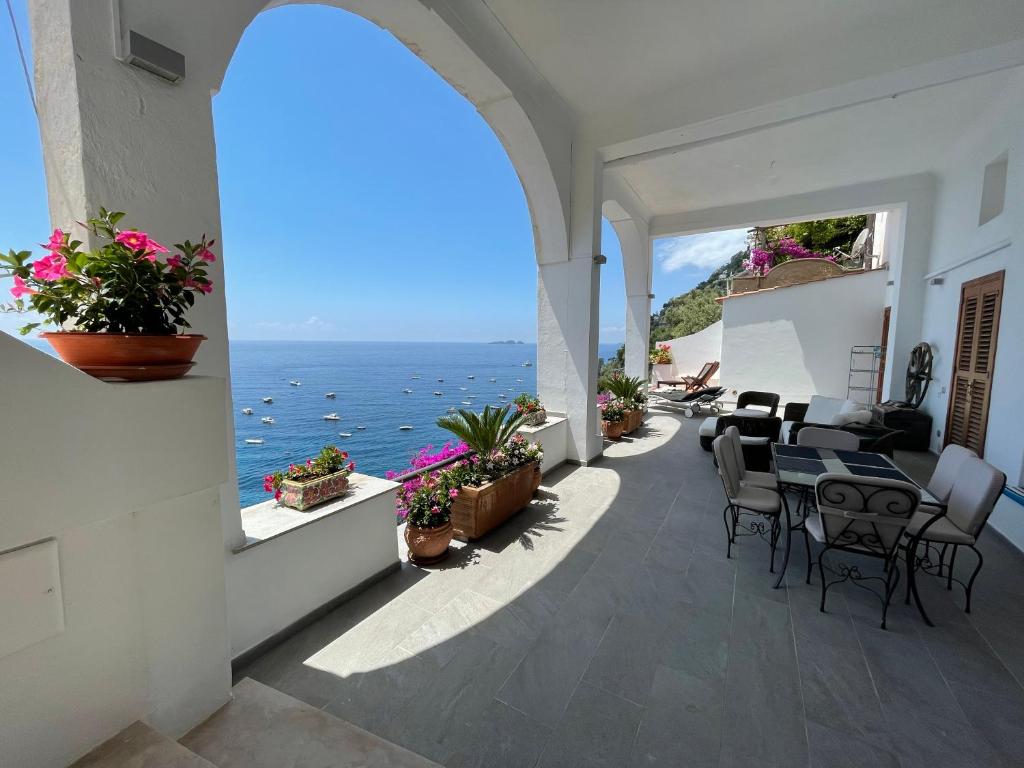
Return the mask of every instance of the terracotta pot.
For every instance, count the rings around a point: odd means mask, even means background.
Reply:
[[[282,494],[279,503],[290,508],[303,511],[342,495],[347,491],[349,484],[347,471],[343,471],[306,481],[284,480],[281,487]]]
[[[602,419],[602,432],[604,436],[610,440],[619,440],[622,436],[625,425],[625,420],[622,420],[614,422],[604,421]]]
[[[431,528],[421,527],[407,524],[404,533],[404,537],[409,549],[408,554],[410,561],[420,565],[435,563],[440,561],[447,557],[450,543],[453,537],[453,527],[450,520],[443,525]]]
[[[451,519],[455,537],[462,541],[479,538],[502,523],[529,503],[541,480],[539,462],[532,462],[488,483],[477,487],[463,485],[452,505]]]
[[[43,332],[39,335],[48,342],[65,362],[97,378],[136,381],[147,381],[180,378],[194,365],[193,358],[200,344],[207,338],[198,334],[160,335],[91,333],[72,331]]]

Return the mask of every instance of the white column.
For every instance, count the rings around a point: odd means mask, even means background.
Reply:
[[[625,374],[630,377],[639,378],[646,382],[648,378],[649,368],[649,351],[651,300],[649,292],[638,295],[627,295],[625,337]]]
[[[652,251],[647,220],[631,215],[629,218],[611,221],[619,239],[622,253],[626,297],[625,340],[625,372],[627,376],[636,377],[646,380],[648,375],[648,360],[651,298],[651,277]]]
[[[600,253],[600,212],[601,160],[593,148],[574,144],[569,249],[566,260],[541,261],[538,272],[538,395],[547,407],[567,414],[569,425],[568,459],[585,463],[600,455],[602,447],[595,405],[596,397],[600,270],[593,257]]]

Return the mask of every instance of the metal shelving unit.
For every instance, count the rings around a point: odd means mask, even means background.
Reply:
[[[851,347],[850,352],[847,399],[871,405],[876,403],[878,390],[880,361],[882,353],[881,345],[862,345]]]

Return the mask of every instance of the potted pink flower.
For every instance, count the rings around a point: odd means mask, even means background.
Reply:
[[[304,511],[314,506],[342,495],[347,491],[349,484],[348,477],[355,469],[355,463],[349,460],[349,454],[332,445],[326,445],[317,456],[306,460],[305,464],[291,464],[287,470],[266,475],[264,479],[264,490],[269,493],[273,493],[276,500],[283,505],[300,511]]]
[[[6,311],[35,311],[57,330],[41,334],[65,361],[91,375],[101,378],[144,380],[180,378],[192,367],[194,355],[205,336],[183,332],[190,326],[185,317],[197,298],[214,290],[206,268],[216,258],[210,249],[215,242],[203,236],[196,244],[189,241],[175,245],[175,254],[141,230],[119,228],[123,213],[101,209],[98,217],[89,219],[84,226],[103,244],[93,250],[83,250],[83,243],[58,227],[43,246],[48,254],[33,261],[29,251],[0,254],[0,275],[13,277],[13,303],[2,307]],[[21,328],[23,336],[41,325],[34,321]]]
[[[650,361],[654,371],[660,380],[668,380],[673,378],[673,362],[672,349],[670,345],[666,343],[659,343],[655,347],[650,356]]]

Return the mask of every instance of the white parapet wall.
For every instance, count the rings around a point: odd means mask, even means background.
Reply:
[[[723,300],[722,345],[720,381],[728,390],[727,400],[734,399],[739,392],[754,390],[778,393],[782,402],[808,402],[812,394],[846,399],[852,346],[880,344],[888,270],[875,270],[811,283],[732,296]]]
[[[354,472],[350,477],[350,491],[344,496],[301,513],[281,506],[272,500],[242,510],[242,522],[247,538],[247,544],[228,556],[227,583],[232,658],[241,656],[327,605],[399,566],[394,496],[398,483]]]
[[[706,362],[721,361],[723,332],[723,322],[719,320],[706,328],[696,333],[659,343],[668,344],[672,349],[673,367],[675,377],[690,376],[697,374]],[[720,379],[717,374],[712,381]]]
[[[526,437],[529,441],[540,443],[544,451],[544,455],[541,464],[541,469],[544,474],[566,462],[567,458],[568,424],[564,415],[549,413],[545,423],[536,427],[524,426],[519,428],[518,432]]]
[[[0,512],[0,554],[46,540],[55,541],[60,595],[56,631],[33,634],[24,617],[38,612],[18,594],[17,583],[0,583],[0,604],[25,606],[23,611],[0,618],[0,646],[12,651],[0,658],[0,763],[25,768],[66,765],[139,718],[170,735],[178,735],[227,701],[231,685],[219,487],[228,477],[222,437],[226,429],[225,380],[200,376],[165,382],[118,384],[102,383],[0,332],[0,423],[3,427],[0,455],[5,480]]]

